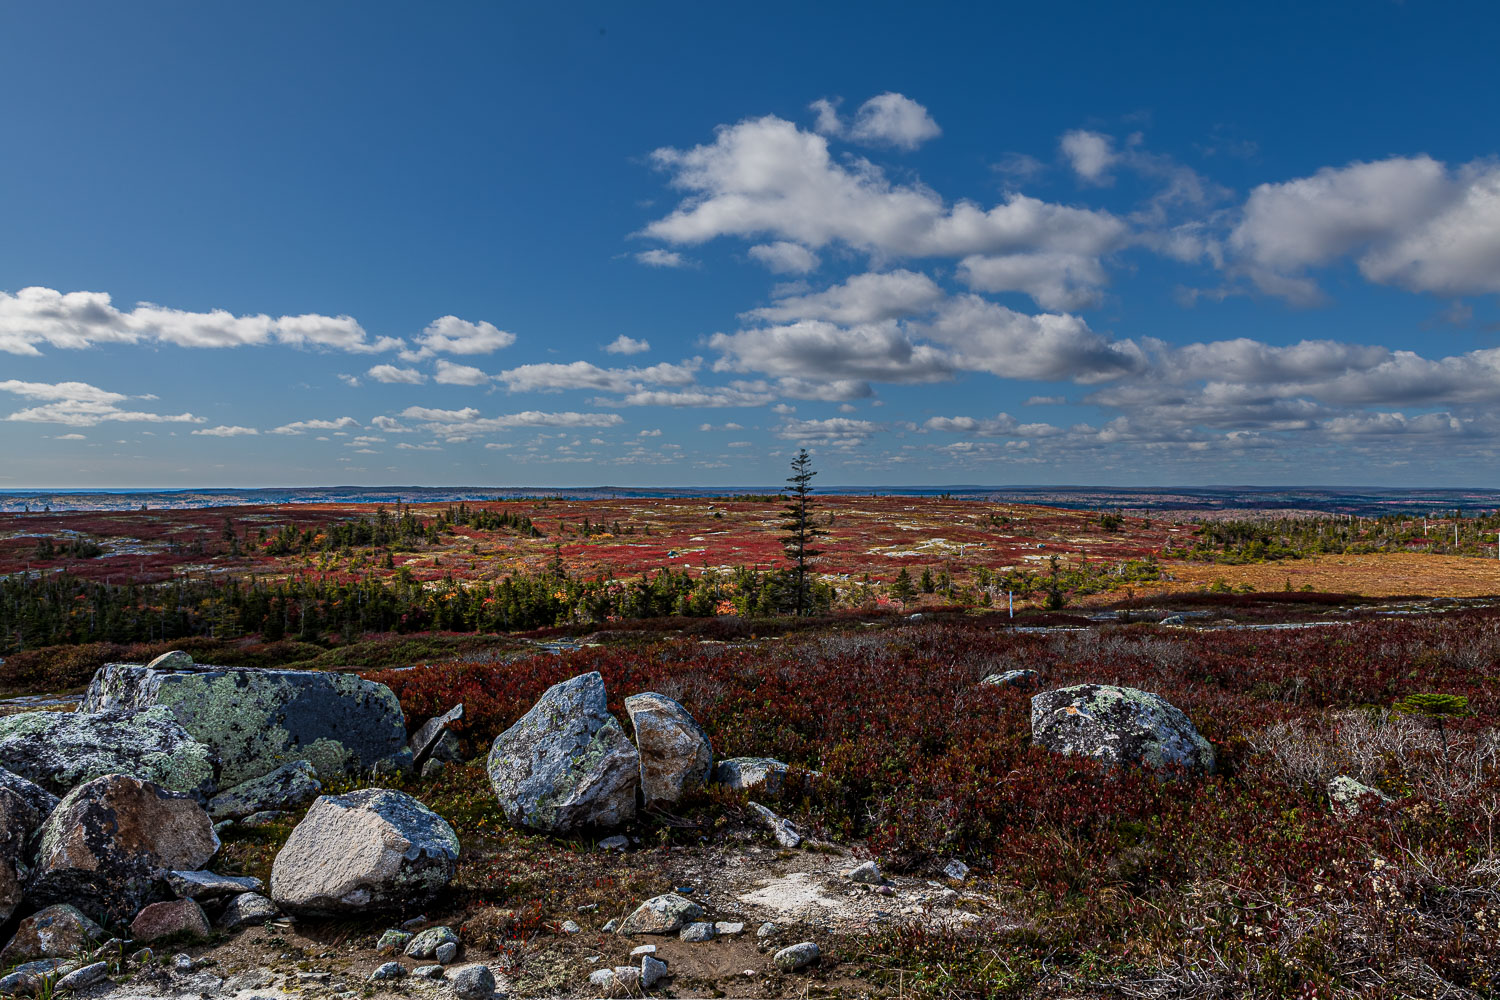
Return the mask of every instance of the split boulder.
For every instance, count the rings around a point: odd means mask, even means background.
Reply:
[[[293,913],[328,914],[371,912],[421,904],[449,883],[454,874],[460,847],[458,838],[448,823],[417,800],[399,791],[377,788],[318,798],[277,855],[271,873],[271,897],[277,905]]]
[[[1031,699],[1032,739],[1038,744],[1059,753],[1089,757],[1109,767],[1144,766],[1159,769],[1176,766],[1197,773],[1213,773],[1216,759],[1211,745],[1198,732],[1186,714],[1156,694],[1131,688],[1107,685],[1083,684],[1041,693]]]
[[[627,697],[623,705],[632,722],[640,757],[640,778],[642,795],[647,806],[675,804],[686,792],[704,786],[713,771],[713,750],[707,734],[680,703],[661,694],[648,692]]]
[[[0,718],[0,765],[56,794],[64,795],[77,786],[103,775],[124,773],[174,791],[185,792],[206,799],[216,785],[218,763],[211,748],[195,739],[163,708],[140,711],[120,709],[95,713],[29,712]]]
[[[117,708],[163,708],[195,739],[211,746],[223,762],[222,786],[232,786],[268,774],[289,762],[309,760],[321,778],[360,773],[380,764],[405,762],[406,738],[404,718],[398,701],[389,687],[346,673],[204,666],[180,658],[160,666],[118,663],[104,665],[92,679],[81,708],[88,713]]]
[[[594,671],[555,685],[516,723],[495,739],[488,758],[487,771],[502,810],[511,823],[545,832],[566,833],[583,827],[616,825],[634,819],[641,758],[616,719],[607,711],[605,686],[601,675]]]
[[[200,870],[220,848],[207,813],[192,797],[131,776],[115,774],[95,779],[69,792],[43,825],[37,862],[29,883],[28,898],[38,903],[68,903],[101,910],[121,922],[130,919],[143,905],[166,896],[164,874],[171,870]]]
[[[452,746],[456,741],[448,727],[464,717],[464,706],[460,702],[448,711],[425,722],[412,737],[410,743],[413,754],[413,767],[419,768],[430,759],[452,760],[456,755]]]

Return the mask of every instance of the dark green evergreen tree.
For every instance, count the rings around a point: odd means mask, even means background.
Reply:
[[[795,591],[795,613],[800,616],[811,612],[807,574],[808,563],[822,552],[811,547],[816,537],[825,534],[813,526],[811,504],[812,489],[811,482],[817,473],[812,468],[811,456],[803,447],[791,462],[792,475],[788,477],[790,501],[786,507],[782,527],[786,532],[781,539],[786,556],[794,564],[791,573]]]

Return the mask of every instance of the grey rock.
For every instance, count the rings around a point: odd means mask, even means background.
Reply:
[[[407,975],[407,970],[399,961],[390,961],[381,965],[372,972],[369,978],[371,982],[393,980],[403,978]]]
[[[651,944],[637,946],[631,950],[630,955],[633,958],[645,955],[654,955],[658,949],[656,945]]]
[[[696,919],[702,915],[702,908],[697,904],[676,893],[669,893],[647,900],[625,918],[616,932],[623,935],[648,934],[669,934],[677,932],[687,923]]]
[[[284,811],[274,810],[255,812],[238,821],[239,826],[252,829],[271,825],[287,818],[288,813]]]
[[[747,791],[764,785],[767,792],[774,792],[779,789],[783,779],[789,769],[788,765],[775,759],[762,757],[739,757],[721,760],[714,770],[713,779],[716,783],[732,790]]]
[[[0,995],[15,996],[28,996],[41,994],[44,990],[47,980],[56,974],[65,964],[59,959],[24,963],[0,979]]]
[[[191,955],[184,953],[177,953],[171,957],[170,964],[173,970],[180,973],[188,973],[194,970],[197,964]]]
[[[769,830],[778,844],[784,848],[791,849],[800,846],[802,838],[795,825],[760,803],[749,800],[748,804],[757,817]]]
[[[130,925],[130,936],[134,941],[151,942],[162,938],[177,937],[196,939],[207,938],[211,933],[209,921],[200,904],[195,899],[176,899],[149,904],[141,910]]]
[[[600,930],[604,933],[617,933],[621,923],[620,919],[616,918],[608,921]]]
[[[627,849],[629,845],[629,839],[623,835],[615,835],[603,839],[599,841],[597,846],[602,850],[619,851],[623,851]]]
[[[440,775],[447,766],[447,762],[437,759],[429,759],[420,767],[420,774],[423,779],[431,780]]]
[[[560,929],[563,934],[572,935],[581,933],[582,927],[574,921],[570,919],[565,921],[560,925]]]
[[[451,944],[456,947],[460,942],[459,936],[448,926],[438,926],[421,931],[412,938],[405,947],[404,952],[408,957],[419,959],[433,958],[441,947]]]
[[[301,822],[294,829],[272,865],[271,898],[284,909],[294,913],[323,914],[370,912],[421,904],[447,885],[454,875],[460,848],[458,838],[447,822],[411,796],[394,790],[377,788],[318,798]]]
[[[406,946],[415,936],[410,932],[397,929],[388,929],[382,933],[377,942],[376,949],[380,954],[392,955],[403,951]]]
[[[601,675],[594,671],[552,686],[518,722],[495,739],[487,761],[488,774],[502,810],[511,823],[545,832],[564,833],[588,826],[612,826],[634,819],[640,757],[614,717],[607,712],[605,687]]]
[[[700,943],[713,940],[716,936],[716,932],[714,923],[701,921],[687,924],[679,933],[679,940],[690,943]]]
[[[592,972],[589,977],[589,983],[606,996],[612,996],[617,986],[613,969],[600,969]]]
[[[442,965],[433,964],[416,967],[412,973],[413,976],[431,980],[439,980],[444,979],[446,975],[446,971]]]
[[[479,964],[472,964],[456,970],[451,979],[453,993],[461,1000],[486,1000],[496,992],[497,984],[493,973],[487,965]]]
[[[725,937],[731,937],[741,935],[744,931],[746,925],[742,922],[727,922],[722,921],[714,923],[714,927],[716,936]]]
[[[649,807],[675,804],[685,793],[703,786],[712,773],[714,754],[707,734],[682,705],[670,698],[653,691],[627,697],[623,705],[631,720],[640,757],[640,785],[645,804]]]
[[[0,718],[0,765],[56,794],[64,795],[81,784],[108,774],[125,774],[206,800],[216,785],[219,764],[210,746],[196,740],[163,708],[140,710],[119,710],[95,713],[27,712]]]
[[[30,871],[30,845],[34,834],[42,819],[38,811],[25,799],[10,788],[0,787],[0,925],[9,920],[24,899],[26,881]]]
[[[1334,776],[1328,783],[1327,791],[1332,811],[1337,819],[1348,821],[1358,817],[1368,805],[1384,806],[1392,801],[1390,796],[1347,775]]]
[[[970,871],[969,866],[961,860],[953,859],[946,864],[943,870],[944,876],[953,880],[962,881],[967,878]]]
[[[434,958],[440,964],[445,966],[449,965],[456,959],[458,952],[458,944],[455,942],[447,942],[438,946],[434,952]]]
[[[194,798],[130,776],[115,774],[97,778],[70,791],[42,826],[37,862],[28,885],[28,898],[37,903],[67,903],[104,911],[112,920],[127,922],[146,904],[168,897],[161,872],[200,869],[219,850],[219,840],[205,811]]]
[[[0,966],[29,962],[40,959],[65,958],[83,951],[108,936],[102,928],[89,919],[77,908],[66,904],[57,904],[45,908],[21,921],[11,939],[0,952]]]
[[[781,928],[774,922],[767,921],[762,923],[757,929],[756,936],[758,946],[762,951],[767,950],[770,945],[780,934]]]
[[[464,705],[460,702],[448,711],[425,722],[411,738],[410,745],[413,752],[413,766],[420,768],[429,758],[433,757],[445,735],[451,735],[446,727],[464,718]]]
[[[402,922],[400,926],[404,929],[411,929],[419,927],[429,921],[425,913],[420,915],[410,918]]]
[[[874,885],[881,885],[885,882],[876,860],[867,860],[850,871],[846,875],[850,880],[859,883]]]
[[[54,989],[66,992],[74,991],[94,986],[106,980],[109,974],[109,962],[99,961],[82,967],[60,978],[54,985]]]
[[[191,655],[184,651],[174,650],[162,654],[153,659],[146,665],[148,670],[159,671],[168,671],[189,670],[194,668],[195,663]]]
[[[773,961],[776,966],[785,971],[796,971],[806,967],[818,961],[821,951],[815,942],[802,942],[782,949],[774,954]]]
[[[379,761],[396,756],[406,749],[405,723],[398,700],[388,687],[345,673],[179,665],[166,670],[133,664],[107,664],[96,672],[81,706],[84,711],[155,706],[165,710],[196,740],[209,745],[223,763],[221,783],[229,787],[268,774],[290,761],[309,760],[321,778],[364,773]]]
[[[1213,773],[1215,761],[1212,746],[1200,735],[1186,715],[1158,695],[1136,689],[1107,685],[1083,684],[1037,694],[1031,701],[1032,740],[1054,752],[1089,757],[1111,768],[1134,765],[1156,768],[1179,766],[1196,773]]]
[[[226,896],[260,892],[264,887],[259,879],[248,876],[227,876],[208,871],[167,871],[165,876],[169,886],[179,898],[208,899]]]
[[[1038,676],[1037,671],[1028,669],[1015,669],[987,676],[979,683],[992,686],[1003,686],[1026,687],[1034,685]]]
[[[17,794],[38,813],[40,820],[44,820],[60,801],[58,797],[36,783],[9,770],[0,769],[0,786]]]
[[[1160,622],[1161,625],[1170,626],[1183,626],[1187,624],[1187,620],[1184,616],[1175,614],[1164,617]]]
[[[268,898],[258,893],[246,892],[233,898],[218,919],[217,924],[222,929],[233,930],[243,927],[261,925],[277,916],[279,911],[275,904]]]
[[[240,783],[214,796],[208,803],[208,811],[215,820],[240,819],[262,812],[287,810],[309,803],[321,793],[323,787],[311,762],[304,760],[290,762],[266,774]]]
[[[646,989],[652,989],[669,974],[667,963],[648,954],[641,956],[640,974],[642,987]]]

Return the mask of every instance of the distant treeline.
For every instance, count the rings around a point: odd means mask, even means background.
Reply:
[[[511,576],[495,582],[417,581],[403,568],[388,580],[293,579],[273,582],[183,580],[157,585],[97,583],[62,574],[39,577],[20,575],[0,580],[0,654],[45,646],[103,641],[116,643],[149,642],[191,636],[229,638],[255,633],[270,642],[289,637],[309,641],[374,632],[509,632],[565,624],[675,615],[694,616],[733,614],[755,617],[785,614],[795,607],[795,586],[784,571],[739,570],[696,577],[666,569],[630,582],[570,576],[556,563],[548,572]],[[813,586],[814,609],[826,612],[838,597],[833,588],[819,582]]]
[[[1413,517],[1403,515],[1372,518],[1346,517],[1292,517],[1218,521],[1201,524],[1192,546],[1163,550],[1163,557],[1236,564],[1300,558],[1321,554],[1365,554],[1415,550],[1432,553],[1477,556],[1492,554],[1500,531],[1500,512],[1464,518],[1458,511],[1446,519]]]

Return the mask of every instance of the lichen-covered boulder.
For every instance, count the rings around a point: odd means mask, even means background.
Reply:
[[[642,903],[620,923],[617,933],[624,936],[647,934],[674,934],[703,914],[702,907],[677,893],[669,893],[649,899]]]
[[[1143,766],[1159,769],[1175,766],[1197,773],[1212,773],[1216,762],[1213,749],[1183,712],[1158,695],[1136,689],[1107,685],[1083,684],[1040,693],[1031,699],[1032,741],[1056,752],[1093,758],[1108,767]]]
[[[1362,783],[1347,775],[1339,775],[1328,780],[1327,791],[1331,809],[1336,818],[1346,822],[1356,818],[1369,807],[1378,807],[1388,805],[1393,800],[1382,791]]]
[[[79,785],[106,774],[128,774],[174,791],[186,792],[205,799],[215,789],[219,763],[210,747],[194,739],[165,708],[143,710],[119,709],[94,713],[28,712],[0,718],[0,765],[50,791],[63,796]]]
[[[345,673],[184,665],[165,670],[134,664],[107,664],[95,673],[80,709],[86,711],[154,706],[164,707],[193,738],[211,746],[223,763],[220,785],[232,786],[270,773],[288,762],[309,760],[323,779],[362,772],[406,751],[405,725],[399,702],[388,687]]]
[[[13,937],[0,953],[0,966],[8,967],[16,963],[48,958],[66,958],[83,951],[107,937],[103,929],[73,906],[60,904],[47,907],[21,921]]]
[[[273,861],[270,896],[279,907],[294,913],[317,914],[361,913],[419,905],[447,885],[454,875],[460,847],[457,836],[447,822],[411,796],[389,789],[364,789],[343,795],[319,797]]]
[[[488,758],[487,771],[502,810],[511,823],[547,832],[563,833],[590,826],[614,826],[634,818],[639,775],[639,755],[614,717],[607,712],[605,687],[601,675],[594,671],[552,686],[517,723],[495,739]]]
[[[7,788],[0,788],[0,924],[8,921],[23,900],[25,883],[29,872],[29,844],[32,835],[43,819],[40,814],[21,796]]]
[[[167,897],[165,873],[170,870],[200,870],[220,848],[208,815],[194,798],[128,775],[103,775],[71,791],[42,826],[38,858],[28,886],[27,898],[36,903],[69,903],[123,922],[134,916],[144,904]]]
[[[32,781],[8,770],[0,769],[0,787],[6,788],[18,795],[39,814],[40,819],[44,819],[59,802],[59,797],[48,791]]]
[[[707,734],[682,705],[670,698],[653,691],[627,697],[623,705],[631,720],[640,757],[641,792],[647,806],[674,804],[687,792],[705,784],[713,770],[713,750]]]
[[[983,685],[1006,687],[1030,687],[1036,684],[1038,676],[1038,671],[1030,669],[1014,669],[988,675],[979,682]]]
[[[237,820],[259,812],[286,810],[313,801],[323,790],[312,762],[300,760],[288,763],[265,775],[245,781],[214,796],[208,803],[209,814],[216,821],[228,819]]]
[[[739,757],[721,760],[715,768],[713,778],[716,783],[734,791],[746,791],[764,786],[766,791],[771,792],[778,790],[789,768],[787,764],[775,759],[763,757]]]

